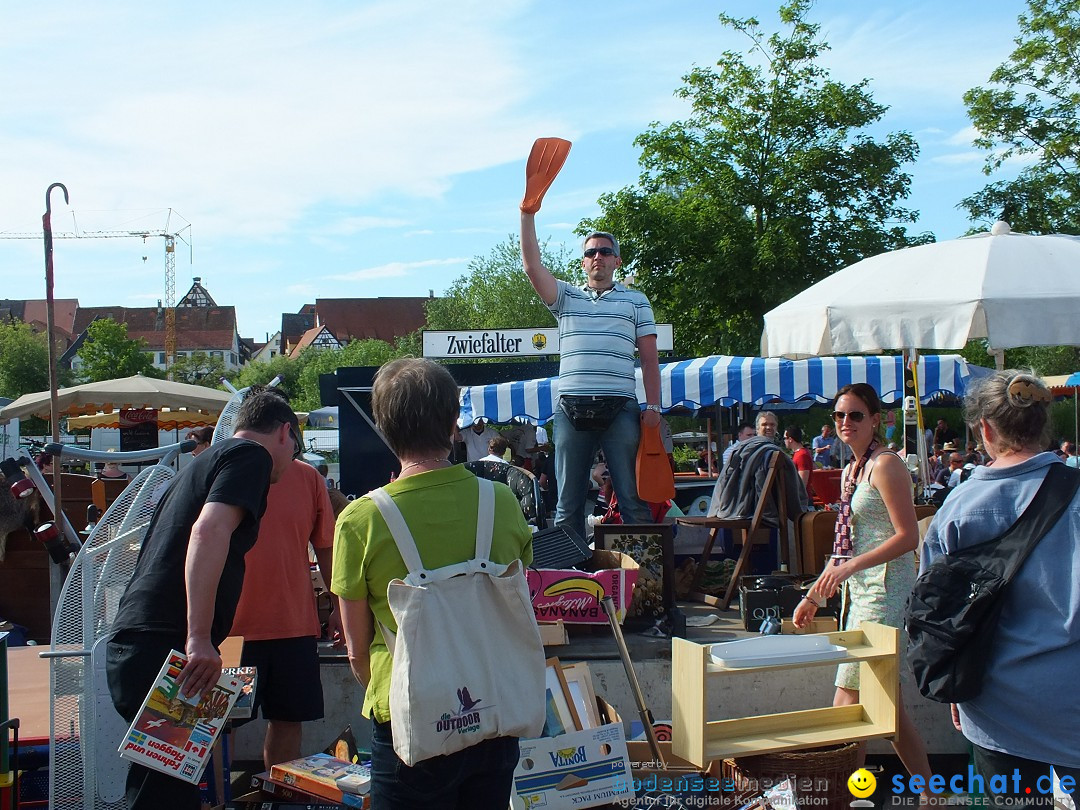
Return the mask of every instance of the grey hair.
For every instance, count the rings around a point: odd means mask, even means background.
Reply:
[[[985,419],[993,425],[1003,449],[1022,450],[1030,448],[1042,450],[1047,446],[1052,428],[1049,417],[1049,404],[1052,398],[1044,382],[1029,370],[1000,370],[970,384],[964,399],[965,418],[968,424],[977,428],[980,420]]]
[[[621,256],[619,243],[615,236],[609,232],[595,231],[590,231],[585,237],[582,244],[584,248],[588,241],[594,238],[603,238],[609,240],[613,247],[615,256]]]

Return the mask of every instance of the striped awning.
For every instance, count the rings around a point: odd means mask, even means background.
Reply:
[[[693,410],[714,404],[729,405],[740,403],[763,405],[771,402],[830,401],[842,386],[857,382],[866,382],[873,386],[884,402],[894,402],[903,395],[903,359],[899,356],[818,357],[802,360],[750,357],[710,356],[661,365],[661,404],[664,411],[680,406]],[[558,397],[558,377],[462,388],[460,425],[468,425],[481,418],[498,423],[508,422],[515,418],[535,423],[543,423],[551,419]],[[964,359],[958,355],[919,356],[920,395],[924,403],[941,392],[962,395],[970,372]],[[639,369],[637,375],[637,395],[640,402],[645,402]]]
[[[1068,375],[1056,375],[1043,377],[1043,380],[1055,396],[1072,396],[1080,386],[1080,372],[1075,372]]]

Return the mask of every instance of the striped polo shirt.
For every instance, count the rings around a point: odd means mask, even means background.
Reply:
[[[557,300],[549,308],[558,320],[560,344],[559,395],[594,396],[621,396],[636,398],[634,357],[638,338],[657,334],[651,305],[644,294],[616,283],[612,289],[599,294],[558,280]]]

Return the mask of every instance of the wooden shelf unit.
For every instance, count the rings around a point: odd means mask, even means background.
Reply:
[[[723,667],[713,662],[709,646],[678,638],[672,638],[672,754],[702,768],[727,757],[795,750],[851,741],[895,736],[898,722],[899,679],[899,629],[875,623],[864,623],[859,630],[823,634],[833,644],[847,648],[844,658],[753,667]],[[733,674],[836,665],[856,661],[860,666],[860,703],[848,706],[829,707],[717,721],[708,721],[707,688],[709,678]]]

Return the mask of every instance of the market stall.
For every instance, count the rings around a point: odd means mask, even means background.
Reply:
[[[758,406],[772,402],[830,401],[841,387],[858,381],[871,384],[885,402],[894,402],[903,395],[904,369],[901,356],[818,357],[800,360],[715,355],[661,365],[661,406],[665,412],[677,407],[694,410],[716,404],[725,405],[744,403]],[[558,376],[466,387],[462,389],[460,425],[468,425],[480,418],[503,424],[515,418],[541,424],[551,419],[558,397]],[[924,401],[941,392],[962,395],[970,373],[967,362],[958,355],[927,356],[920,358],[919,372]],[[643,402],[644,396],[639,370],[637,374],[638,399]]]

